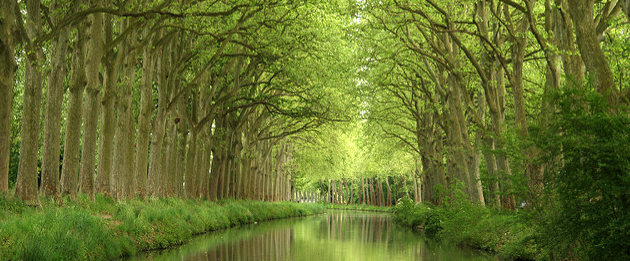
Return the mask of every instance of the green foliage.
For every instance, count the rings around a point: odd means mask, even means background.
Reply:
[[[46,199],[42,199],[42,210],[23,205],[20,201],[0,199],[0,260],[110,260],[122,256],[132,255],[139,251],[165,248],[183,243],[197,234],[237,225],[272,219],[321,213],[325,210],[324,206],[317,204],[301,204],[285,202],[269,203],[250,201],[226,201],[218,204],[204,201],[173,199],[161,199],[151,198],[147,202],[136,200],[118,203],[97,194],[96,200],[91,202],[87,196],[79,196],[76,201],[67,201],[67,205],[62,207]]]
[[[423,229],[427,235],[436,235],[443,228],[442,223],[445,217],[445,213],[442,208],[438,208],[429,204],[417,204],[408,198],[402,198],[394,208],[394,221],[402,225],[415,228],[419,227]]]
[[[630,118],[626,110],[618,108],[610,108],[606,100],[599,94],[584,88],[574,88],[555,94],[558,101],[558,113],[553,116],[549,127],[539,135],[538,140],[541,147],[547,152],[545,160],[556,165],[547,172],[548,194],[552,196],[544,215],[542,242],[557,256],[570,258],[612,260],[630,260],[630,146]]]
[[[305,184],[311,181],[352,177],[359,173],[359,150],[356,144],[356,129],[321,127],[319,135],[307,136],[308,141],[296,143],[296,150],[293,158],[290,164],[294,166],[293,174],[301,179],[298,184]],[[347,128],[352,126],[343,126]]]
[[[526,260],[537,259],[541,257],[541,252],[535,243],[532,236],[535,231],[535,227],[530,225],[523,217],[518,214],[509,212],[503,213],[470,204],[448,209],[443,207],[438,207],[428,204],[417,204],[409,199],[401,199],[394,209],[394,220],[401,225],[418,228],[422,228],[427,235],[434,236],[440,239],[461,245],[496,253],[502,259],[516,260],[514,259]]]

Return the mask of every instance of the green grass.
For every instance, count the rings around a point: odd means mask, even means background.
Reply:
[[[62,206],[42,198],[42,208],[35,208],[24,205],[19,201],[0,198],[0,260],[108,260],[130,255],[142,251],[172,247],[184,243],[197,234],[243,224],[274,219],[323,213],[325,206],[318,204],[302,204],[286,202],[229,201],[215,202],[192,200],[151,198],[146,201],[134,200],[119,203],[102,196],[97,196],[94,202],[85,197],[81,197]]]
[[[344,204],[325,204],[325,207],[329,209],[334,209],[355,210],[365,211],[384,212],[391,212],[393,211],[393,207],[384,207],[367,205],[359,204],[361,205],[356,204],[352,204],[348,205]]]
[[[464,205],[449,209],[426,204],[416,204],[409,200],[402,200],[394,209],[394,221],[401,225],[424,230],[427,235],[463,246],[484,250],[495,254],[502,260],[545,260],[543,252],[535,242],[536,226],[524,216],[517,212],[499,211],[472,205]]]

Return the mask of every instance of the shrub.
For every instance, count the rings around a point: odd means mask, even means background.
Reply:
[[[528,260],[540,257],[540,250],[533,239],[535,228],[517,213],[511,212],[504,213],[471,204],[458,204],[458,208],[451,208],[439,207],[427,204],[416,204],[407,198],[399,201],[394,211],[394,220],[401,225],[413,227],[422,227],[427,235],[463,246],[484,250],[495,253],[502,259],[512,259]]]
[[[548,189],[547,194],[551,196],[543,224],[544,230],[540,237],[542,242],[558,257],[599,260],[630,260],[630,118],[626,110],[618,108],[611,108],[600,94],[583,88],[579,89],[569,89],[557,94],[558,113],[551,119],[549,128],[538,137],[537,141],[544,151],[548,151],[546,162],[558,163],[547,174]]]

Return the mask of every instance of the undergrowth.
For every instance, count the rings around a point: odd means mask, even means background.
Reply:
[[[502,212],[482,207],[471,205],[459,205],[455,207],[448,208],[436,206],[429,204],[417,204],[409,199],[401,199],[394,209],[394,221],[401,225],[424,230],[427,235],[463,246],[484,250],[496,254],[501,260],[534,260],[542,258],[541,253],[534,240],[535,231],[534,226],[530,225],[527,218],[518,213],[510,212]]]
[[[0,197],[0,260],[109,260],[147,250],[166,248],[184,243],[197,234],[238,225],[273,219],[322,213],[325,209],[321,204],[302,204],[286,202],[231,201],[213,202],[193,200],[151,198],[145,201],[133,200],[117,203],[106,197],[98,195],[94,201],[80,195],[76,200],[66,200],[65,206],[60,206],[53,202],[42,198],[42,208],[35,208],[24,205],[18,201]]]

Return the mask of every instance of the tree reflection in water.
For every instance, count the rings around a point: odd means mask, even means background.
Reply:
[[[151,253],[133,260],[152,260],[205,261],[209,260],[252,261],[305,261],[309,260],[324,261],[359,260],[363,261],[384,260],[491,260],[492,258],[473,251],[460,249],[454,246],[439,243],[426,238],[422,234],[395,225],[389,215],[380,213],[341,211],[333,211],[330,213],[318,216],[266,222],[219,231],[200,237],[177,249],[159,253]]]

